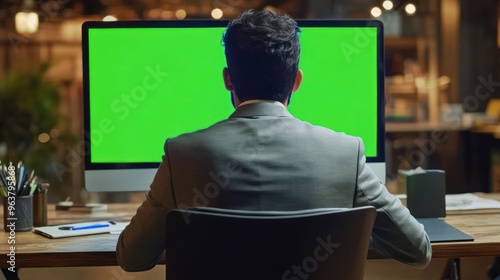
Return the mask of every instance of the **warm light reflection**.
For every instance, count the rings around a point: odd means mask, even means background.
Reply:
[[[53,128],[50,132],[50,134],[49,134],[52,138],[56,138],[59,137],[60,133],[61,133],[59,129],[55,128]]]
[[[47,143],[50,139],[50,135],[46,133],[41,133],[38,137],[38,141],[42,143]]]
[[[176,18],[181,20],[186,18],[187,14],[185,10],[184,9],[180,9],[176,11],[175,14]]]
[[[119,20],[115,17],[111,15],[108,15],[104,17],[103,20],[104,21],[115,21]]]
[[[15,17],[15,27],[17,32],[21,34],[31,34],[37,32],[39,24],[39,21],[38,14],[34,12],[18,12]]]
[[[382,10],[380,8],[376,7],[375,7],[371,9],[371,15],[374,17],[380,17],[382,13]]]
[[[171,11],[165,10],[161,12],[161,18],[164,19],[168,19],[173,18],[173,12]]]
[[[405,6],[405,10],[408,15],[412,15],[415,14],[416,10],[416,6],[414,4],[410,3]]]
[[[223,11],[221,9],[217,8],[216,8],[212,10],[211,15],[214,19],[218,19],[222,18],[223,14]]]
[[[394,6],[392,1],[388,0],[384,1],[382,5],[385,8],[383,9],[390,10],[394,7]]]
[[[151,9],[150,11],[149,9],[148,16],[149,18],[153,18],[154,19],[159,18],[161,14],[161,10],[159,9]]]

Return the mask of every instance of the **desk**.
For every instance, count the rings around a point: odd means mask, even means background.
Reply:
[[[58,239],[51,239],[29,232],[17,232],[16,237],[16,268],[41,267],[107,266],[113,266],[117,265],[115,250],[118,235],[105,234]],[[474,237],[476,241],[468,242],[456,242],[436,243],[432,244],[433,252],[433,258],[452,258],[490,256],[500,256],[500,209],[492,210],[457,211],[449,212],[445,218],[446,222]],[[128,221],[133,216],[138,204],[109,204],[109,213],[82,214],[66,213],[55,210],[53,204],[49,209],[49,223],[53,224],[68,223],[83,221],[114,219],[118,221]],[[8,232],[0,231],[0,268],[8,268],[6,261]],[[369,252],[368,259],[380,259],[385,257],[375,252]],[[500,200],[500,194],[484,194],[481,196]]]
[[[49,239],[43,236],[29,232],[16,232],[16,268],[43,267],[65,267],[88,266],[113,266],[117,265],[116,254],[116,245],[119,234],[104,234],[56,239]],[[108,204],[108,212],[103,212],[90,214],[82,213],[73,213],[62,211],[55,211],[55,205],[49,205],[48,210],[48,220],[51,225],[89,221],[107,220],[124,221],[129,221],[135,213],[139,204]],[[6,261],[9,246],[7,244],[9,233],[2,230],[0,236],[0,268],[7,268],[10,266]]]
[[[500,209],[485,209],[481,210],[447,211],[447,217],[443,219],[449,224],[470,235],[474,238],[474,241],[460,242],[449,242],[433,243],[432,246],[433,253],[432,258],[451,258],[473,257],[500,256]],[[484,194],[486,193],[474,193],[482,197],[498,200],[500,201],[500,193]],[[374,259],[384,257],[375,252],[369,252],[368,257]]]

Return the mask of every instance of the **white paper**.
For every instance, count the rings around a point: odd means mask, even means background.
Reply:
[[[417,168],[409,170],[399,170],[399,172],[407,176],[409,176],[417,174],[422,174],[426,173],[426,170],[421,167],[417,167]]]
[[[487,209],[496,209],[500,208],[500,201],[489,199],[483,198],[473,194],[469,193],[463,194],[448,194],[445,196],[446,206],[446,211],[459,210],[466,210]]]
[[[87,224],[105,223],[109,221],[95,221],[97,222],[78,223],[53,226],[35,227],[35,233],[51,238],[60,238],[78,236],[98,234],[109,233],[114,233],[121,232],[130,222],[116,222],[108,227],[97,228],[77,230],[60,230],[59,228],[63,226],[79,226]]]

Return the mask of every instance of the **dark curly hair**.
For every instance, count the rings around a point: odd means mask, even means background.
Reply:
[[[251,11],[245,12],[237,19],[230,22],[222,38],[225,49],[226,62],[235,92],[240,102],[255,99],[273,100],[284,102],[291,94],[298,68],[300,54],[299,29],[296,22],[287,15],[282,15],[268,11]]]

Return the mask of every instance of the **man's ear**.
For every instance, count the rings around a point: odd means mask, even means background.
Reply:
[[[303,75],[303,71],[299,69],[297,72],[295,79],[294,86],[293,84],[292,92],[296,92],[299,88],[302,81]]]
[[[231,81],[230,74],[229,76],[229,71],[227,67],[224,67],[223,70],[223,76],[225,87],[228,91],[234,91],[234,87]]]

